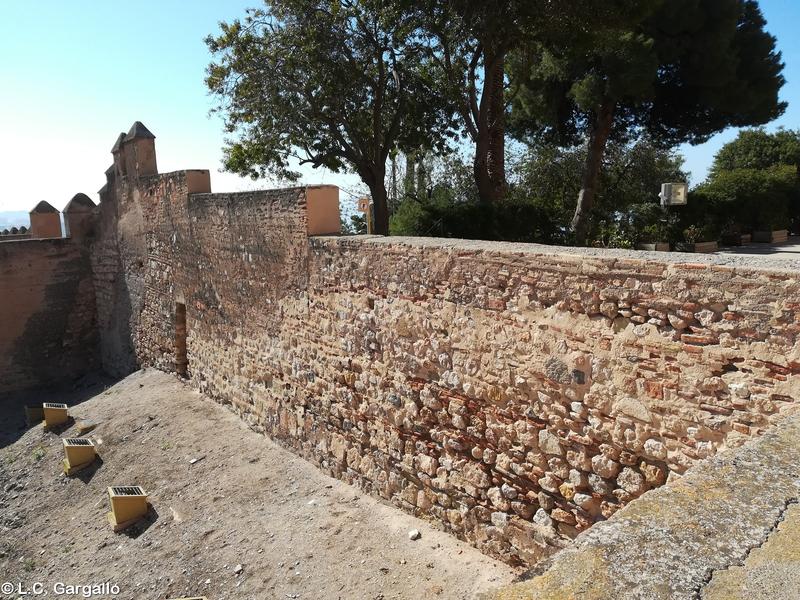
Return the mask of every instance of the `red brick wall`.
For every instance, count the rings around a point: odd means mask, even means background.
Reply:
[[[4,393],[61,384],[98,367],[94,290],[87,247],[70,239],[49,239],[0,242],[0,393]]]

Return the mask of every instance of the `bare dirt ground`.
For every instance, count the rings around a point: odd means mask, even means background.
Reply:
[[[133,375],[70,409],[71,415],[101,421],[90,435],[99,445],[102,462],[72,478],[63,476],[61,437],[75,436],[74,427],[58,434],[45,432],[40,425],[21,432],[23,416],[9,404],[0,406],[0,581],[30,586],[39,581],[53,598],[53,584],[87,585],[110,582],[119,586],[119,595],[97,595],[93,598],[158,599],[205,595],[211,600],[228,598],[380,599],[468,598],[513,580],[517,572],[429,525],[321,473],[314,467],[246,427],[232,412],[193,392],[169,375],[146,370]],[[114,534],[105,518],[109,509],[106,488],[111,485],[140,485],[148,492],[155,514],[129,532]],[[415,528],[423,535],[413,542],[407,534]],[[64,397],[50,397],[38,401],[61,402]],[[19,598],[19,594],[0,593],[1,598]]]

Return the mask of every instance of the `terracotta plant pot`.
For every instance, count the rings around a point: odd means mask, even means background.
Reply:
[[[762,243],[780,243],[788,241],[788,230],[782,229],[784,230],[760,231],[754,231],[752,238],[753,242]]]
[[[742,246],[751,243],[752,239],[752,234],[742,234],[734,233],[732,234],[724,234],[722,237],[721,242],[723,246]]]
[[[675,243],[675,250],[679,252],[698,253],[708,253],[717,251],[719,247],[718,242],[714,241],[708,242],[698,242],[694,243],[682,242]]]
[[[669,252],[671,248],[669,242],[657,242],[655,243],[638,243],[635,248],[639,250],[648,251]]]

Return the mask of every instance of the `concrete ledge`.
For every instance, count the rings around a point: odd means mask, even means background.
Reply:
[[[646,494],[604,522],[598,524],[577,538],[574,545],[553,557],[549,564],[539,566],[539,575],[528,581],[507,587],[485,597],[494,600],[549,599],[683,599],[719,596],[723,576],[705,591],[716,575],[739,565],[746,565],[751,552],[765,545],[800,497],[800,416],[792,416],[760,438],[738,449],[723,453],[689,470],[684,477]],[[787,534],[770,542],[769,549],[772,555],[785,555],[796,546],[799,533]],[[788,579],[781,574],[786,564],[776,564],[774,578],[778,586]],[[760,578],[771,580],[761,568]]]
[[[615,249],[569,247],[526,243],[500,242],[446,238],[360,235],[361,236],[316,236],[318,240],[343,244],[370,244],[404,246],[414,248],[432,248],[474,253],[481,252],[570,258],[574,261],[578,260],[615,260],[626,263],[632,261],[642,263],[650,262],[671,265],[683,265],[718,266],[732,269],[741,268],[774,272],[796,273],[800,268],[800,259],[785,259],[778,261],[773,261],[761,256],[750,256],[730,254],[689,254],[677,252],[663,252]]]

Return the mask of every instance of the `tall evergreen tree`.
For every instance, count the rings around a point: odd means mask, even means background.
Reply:
[[[778,117],[786,108],[777,98],[783,83],[781,56],[775,49],[775,38],[765,31],[766,23],[755,0],[621,0],[605,8],[618,14],[603,26],[566,32],[558,41],[541,39],[514,55],[511,74],[517,93],[512,115],[513,129],[518,137],[554,137],[567,146],[585,139],[588,151],[572,226],[577,243],[585,243],[606,146],[611,135],[622,139],[643,133],[664,144],[700,143],[727,127],[761,124]]]

